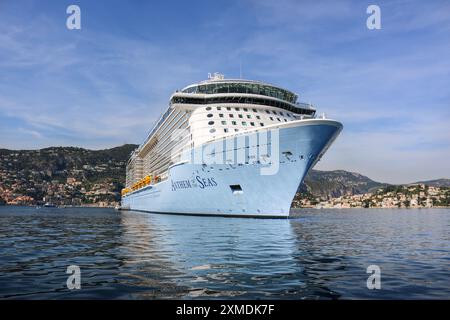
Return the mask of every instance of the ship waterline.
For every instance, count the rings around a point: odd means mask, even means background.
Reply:
[[[276,218],[288,217],[292,200],[305,175],[325,153],[342,129],[342,124],[333,120],[315,117],[315,110],[308,106],[297,104],[293,107],[296,97],[285,89],[268,89],[259,96],[277,95],[289,99],[273,106],[273,102],[267,102],[268,105],[249,105],[253,100],[247,100],[243,103],[220,102],[211,104],[193,105],[192,97],[181,104],[175,93],[171,99],[171,105],[144,142],[132,155],[127,166],[127,189],[123,192],[122,209],[178,214]],[[215,78],[203,83],[202,92],[208,92],[208,86],[224,84],[228,91],[243,91],[229,86],[242,84],[242,80],[224,82],[223,78]],[[192,85],[182,91],[182,95],[202,96],[203,100],[210,99],[207,93],[197,93]],[[237,93],[238,98],[249,93]],[[256,84],[245,80],[244,85]],[[256,82],[261,87],[267,85]],[[257,90],[250,86],[248,90]]]

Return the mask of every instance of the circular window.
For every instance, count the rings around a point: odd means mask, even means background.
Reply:
[[[209,121],[208,123],[209,125],[213,125],[214,123],[214,121]]]
[[[207,111],[211,110],[211,107],[206,107],[206,110],[209,110]]]
[[[211,133],[213,133],[217,130],[213,128],[208,131]]]
[[[209,117],[209,118],[213,116],[213,114],[208,114],[207,117]]]

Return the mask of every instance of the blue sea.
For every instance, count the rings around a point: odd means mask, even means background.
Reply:
[[[183,216],[155,214],[95,208],[42,208],[2,206],[0,210],[0,299],[297,299],[450,299],[450,209],[374,209],[294,210],[293,218],[284,220]],[[69,276],[66,272],[69,265],[80,267],[80,289],[69,290],[66,283]],[[370,275],[367,271],[369,265],[378,265],[380,289],[368,289],[367,280]]]

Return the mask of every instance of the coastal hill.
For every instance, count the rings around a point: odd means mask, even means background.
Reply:
[[[72,205],[90,204],[111,205],[120,201],[120,191],[124,186],[126,162],[130,154],[137,146],[132,144],[127,144],[122,146],[103,150],[90,150],[73,147],[53,147],[37,150],[14,150],[0,149],[0,199],[9,202],[21,204],[35,203],[41,201],[49,201],[57,204]]]
[[[310,170],[305,179],[303,184],[301,184],[298,191],[304,194],[310,194],[316,197],[329,198],[339,197],[345,195],[350,195],[366,193],[378,188],[387,186],[388,184],[376,182],[367,177],[357,173],[340,170],[328,171]]]
[[[53,147],[37,150],[14,150],[0,149],[0,204],[7,202],[13,204],[34,204],[48,201],[61,205],[85,205],[112,206],[117,204],[120,200],[120,190],[124,187],[125,179],[125,167],[130,154],[138,145],[127,144],[115,148],[100,150],[91,150],[73,147]],[[382,188],[388,188],[388,184],[377,182],[360,174],[342,170],[328,171],[311,170],[306,177],[304,182],[299,188],[296,198],[326,199],[363,194]],[[440,187],[450,187],[450,179],[440,179],[431,181],[417,182],[426,185]]]
[[[413,184],[423,184],[428,186],[437,187],[450,187],[450,179],[446,179],[442,178],[442,179],[431,180],[427,181],[422,181],[416,182]]]

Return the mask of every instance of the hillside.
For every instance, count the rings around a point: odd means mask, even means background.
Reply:
[[[433,187],[450,187],[450,179],[446,179],[442,178],[443,179],[439,179],[424,181],[420,181],[413,184],[422,184]]]
[[[0,149],[0,197],[7,201],[11,201],[19,197],[18,203],[45,201],[51,201],[58,204],[75,205],[84,203],[117,202],[120,198],[120,190],[124,186],[126,162],[132,150],[136,148],[136,145],[129,144],[118,147],[101,150],[90,150],[72,147],[53,147],[37,150],[12,150]]]
[[[333,198],[348,195],[360,194],[368,192],[376,188],[387,186],[388,184],[381,183],[374,181],[367,177],[360,174],[341,170],[327,171],[311,170],[305,178],[304,183],[300,186],[298,191],[303,194],[309,194],[315,197],[328,198]]]

